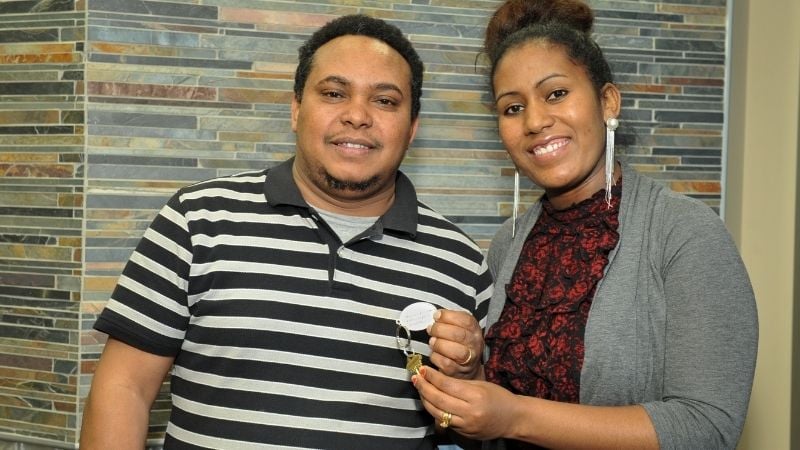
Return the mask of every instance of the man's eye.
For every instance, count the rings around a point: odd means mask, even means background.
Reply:
[[[389,98],[380,98],[376,101],[380,104],[386,106],[395,106],[399,103],[393,99]]]
[[[335,98],[339,98],[343,97],[343,94],[337,91],[323,91],[322,94],[323,96],[328,97]]]

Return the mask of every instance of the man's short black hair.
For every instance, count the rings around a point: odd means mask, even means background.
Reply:
[[[360,14],[343,16],[329,22],[311,35],[309,39],[299,48],[299,62],[295,73],[294,94],[298,102],[302,101],[302,94],[313,63],[313,57],[318,49],[328,42],[336,38],[347,35],[356,35],[369,37],[382,41],[391,47],[403,57],[409,65],[411,70],[411,89],[412,99],[411,116],[414,120],[419,114],[421,104],[420,100],[422,88],[423,72],[423,64],[418,54],[412,45],[399,28],[379,19]]]

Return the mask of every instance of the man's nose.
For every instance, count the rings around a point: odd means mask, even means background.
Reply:
[[[350,125],[355,128],[368,127],[372,126],[372,115],[371,115],[369,102],[365,99],[356,98],[352,98],[347,103],[341,117],[342,122]]]

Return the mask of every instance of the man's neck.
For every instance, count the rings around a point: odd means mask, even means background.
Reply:
[[[383,215],[393,204],[395,197],[395,183],[393,182],[385,186],[379,191],[369,195],[362,196],[349,191],[344,191],[342,196],[333,196],[320,189],[308,180],[293,171],[293,178],[302,196],[307,203],[321,209],[337,214],[352,216],[375,217]]]

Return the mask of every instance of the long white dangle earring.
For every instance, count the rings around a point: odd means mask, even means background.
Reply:
[[[605,163],[605,199],[609,207],[611,207],[611,190],[614,172],[614,149],[615,131],[619,125],[618,119],[611,117],[606,120],[606,140]]]
[[[516,220],[517,220],[520,197],[519,178],[519,173],[518,169],[515,169],[514,176],[514,195],[513,199],[512,222],[512,240],[515,236]]]

